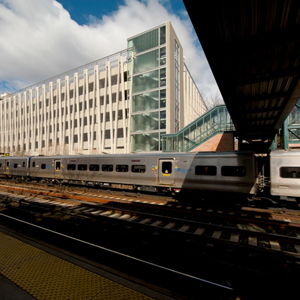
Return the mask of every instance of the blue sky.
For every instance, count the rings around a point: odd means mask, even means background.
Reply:
[[[78,24],[83,25],[89,23],[89,16],[92,15],[100,18],[104,15],[108,16],[118,9],[119,5],[124,5],[125,1],[118,0],[114,1],[100,0],[88,0],[90,1],[82,0],[76,0],[78,1],[70,0],[58,0],[63,6],[70,14],[72,19],[76,21]]]
[[[113,1],[101,0],[58,0],[63,6],[70,14],[72,19],[76,21],[78,24],[83,25],[89,23],[89,16],[95,16],[98,18],[102,18],[103,15],[110,16],[115,11],[117,11],[120,5],[126,5],[125,0],[111,0]],[[181,17],[186,11],[184,4],[182,0],[172,0],[168,1],[161,1],[166,8],[171,12]]]
[[[7,92],[12,92],[42,81],[72,69],[125,49],[127,45],[127,38],[170,20],[180,40],[184,50],[185,62],[205,100],[219,93],[218,89],[182,0],[40,0],[0,0],[0,94]]]

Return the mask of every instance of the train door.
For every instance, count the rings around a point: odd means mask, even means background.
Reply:
[[[175,163],[173,159],[168,159],[170,160],[164,159],[160,159],[159,162],[159,184],[174,184],[175,176]]]
[[[9,175],[10,173],[9,168],[10,164],[10,160],[5,160],[4,173],[5,174]]]
[[[60,159],[58,160],[54,160],[55,177],[59,177],[61,176],[60,172],[61,174],[61,161]]]

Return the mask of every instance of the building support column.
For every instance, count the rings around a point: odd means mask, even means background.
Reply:
[[[127,133],[125,133],[127,140],[126,142],[127,146],[126,148],[131,152],[132,150],[130,141],[131,137],[131,122],[132,104],[133,85],[133,74],[134,66],[135,54],[133,51],[131,55],[131,59],[130,82],[130,87],[128,111],[127,113],[128,119],[128,123],[127,121],[128,127],[127,125],[128,130]],[[126,113],[124,117],[125,119],[126,117]]]

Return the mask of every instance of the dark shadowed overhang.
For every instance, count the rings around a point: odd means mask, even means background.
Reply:
[[[239,138],[250,141],[257,140],[263,141],[272,139],[294,106],[300,96],[300,0],[287,1],[283,0],[247,0],[232,1],[218,0],[197,1],[191,0],[183,0],[223,97],[235,125]]]

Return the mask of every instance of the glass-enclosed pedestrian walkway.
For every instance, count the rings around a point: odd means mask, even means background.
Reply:
[[[288,143],[290,146],[290,147],[294,144],[300,144],[300,98],[297,103],[289,115],[287,119],[287,133]]]
[[[230,132],[235,131],[233,123],[227,109],[225,105],[218,105],[210,110],[177,133],[175,134],[168,134],[162,135],[162,152],[185,152],[190,151],[197,146],[211,138],[213,136],[219,133]]]

